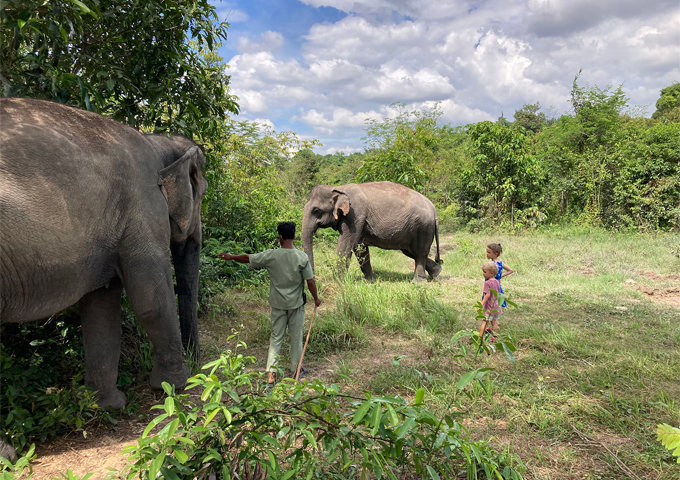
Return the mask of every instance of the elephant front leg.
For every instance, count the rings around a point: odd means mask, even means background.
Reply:
[[[80,301],[80,310],[85,358],[85,383],[98,392],[98,405],[103,408],[110,407],[119,410],[125,406],[126,400],[124,393],[117,389],[117,380],[121,341],[121,304],[122,284],[119,279],[115,279],[107,286],[86,294]]]
[[[156,388],[161,388],[164,381],[179,388],[184,386],[189,375],[189,371],[184,364],[180,330],[169,259],[165,256],[154,261],[146,261],[138,259],[124,270],[124,280],[125,288],[133,310],[149,337],[154,347],[153,366],[150,381],[151,385]]]
[[[372,267],[370,261],[370,254],[368,246],[361,244],[354,248],[354,253],[358,261],[362,272],[366,280],[370,282],[374,282],[374,276],[372,271]]]
[[[344,276],[349,268],[350,260],[351,262],[352,253],[355,248],[357,244],[350,240],[348,240],[347,236],[341,233],[337,247],[338,263],[338,276],[341,281],[344,280]]]

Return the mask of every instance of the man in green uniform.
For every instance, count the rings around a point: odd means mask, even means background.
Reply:
[[[293,243],[295,235],[295,222],[281,222],[277,228],[281,248],[268,250],[255,254],[233,255],[229,253],[220,253],[218,258],[250,264],[250,268],[266,268],[270,276],[270,287],[269,302],[271,309],[271,335],[266,367],[271,385],[275,382],[275,373],[273,367],[279,354],[285,333],[287,328],[290,336],[290,361],[291,371],[295,372],[302,354],[305,311],[303,300],[305,280],[317,307],[322,303],[318,295],[314,275],[307,254],[294,248]]]

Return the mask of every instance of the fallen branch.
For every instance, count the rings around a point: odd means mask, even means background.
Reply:
[[[587,436],[581,432],[572,425],[572,428],[579,437],[590,444],[595,444],[600,446],[606,450],[614,459],[616,464],[623,473],[627,475],[631,478],[635,480],[643,480],[626,466],[618,457],[615,453],[611,451],[608,447],[601,442],[592,439]]]

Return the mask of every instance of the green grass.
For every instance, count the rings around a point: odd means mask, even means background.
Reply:
[[[677,235],[644,235],[570,229],[516,235],[458,233],[441,237],[444,265],[439,281],[413,285],[413,262],[399,252],[370,249],[376,283],[365,283],[355,260],[342,282],[335,275],[335,245],[321,241],[315,245],[316,273],[324,303],[318,312],[305,362],[318,377],[345,384],[346,388],[410,396],[423,385],[434,408],[444,408],[445,402],[454,398],[454,408],[464,413],[464,424],[481,438],[493,437],[497,448],[517,452],[528,466],[527,479],[628,479],[604,445],[642,479],[680,479],[680,467],[654,437],[657,423],[680,424],[680,296],[650,297],[625,284],[627,278],[658,291],[678,286],[679,259],[672,254],[670,246],[678,243]],[[506,309],[501,319],[501,339],[511,339],[518,348],[514,365],[501,353],[479,356],[473,365],[455,357],[467,340],[449,344],[455,331],[479,329],[473,306],[481,297],[482,279],[480,271],[486,244],[499,241],[504,245],[501,259],[518,272],[503,280],[504,288],[519,307]],[[267,285],[227,293],[230,315],[210,320],[210,327],[229,329],[244,325],[244,335],[262,363],[268,342]],[[468,386],[463,395],[455,389],[456,381],[471,367],[494,367],[481,383]]]

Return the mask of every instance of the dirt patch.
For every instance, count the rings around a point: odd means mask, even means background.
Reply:
[[[627,279],[624,284],[630,288],[637,290],[644,294],[653,301],[677,308],[680,308],[680,286],[676,286],[665,288],[655,288],[635,281],[631,279]]]
[[[644,277],[650,280],[655,281],[676,281],[680,280],[680,275],[674,274],[659,274],[655,272],[651,271],[636,270],[635,272]]]
[[[93,432],[86,439],[80,434],[75,433],[44,444],[38,444],[36,450],[38,457],[33,463],[33,479],[38,480],[54,478],[70,469],[76,474],[81,476],[89,472],[95,474],[90,478],[94,480],[104,478],[109,472],[109,467],[119,470],[125,467],[127,456],[120,453],[123,448],[136,443],[136,439],[143,433],[146,424],[133,420],[121,420],[117,431],[113,432],[107,429]]]
[[[590,267],[579,268],[579,270],[583,276],[594,276],[595,274],[594,268]]]

